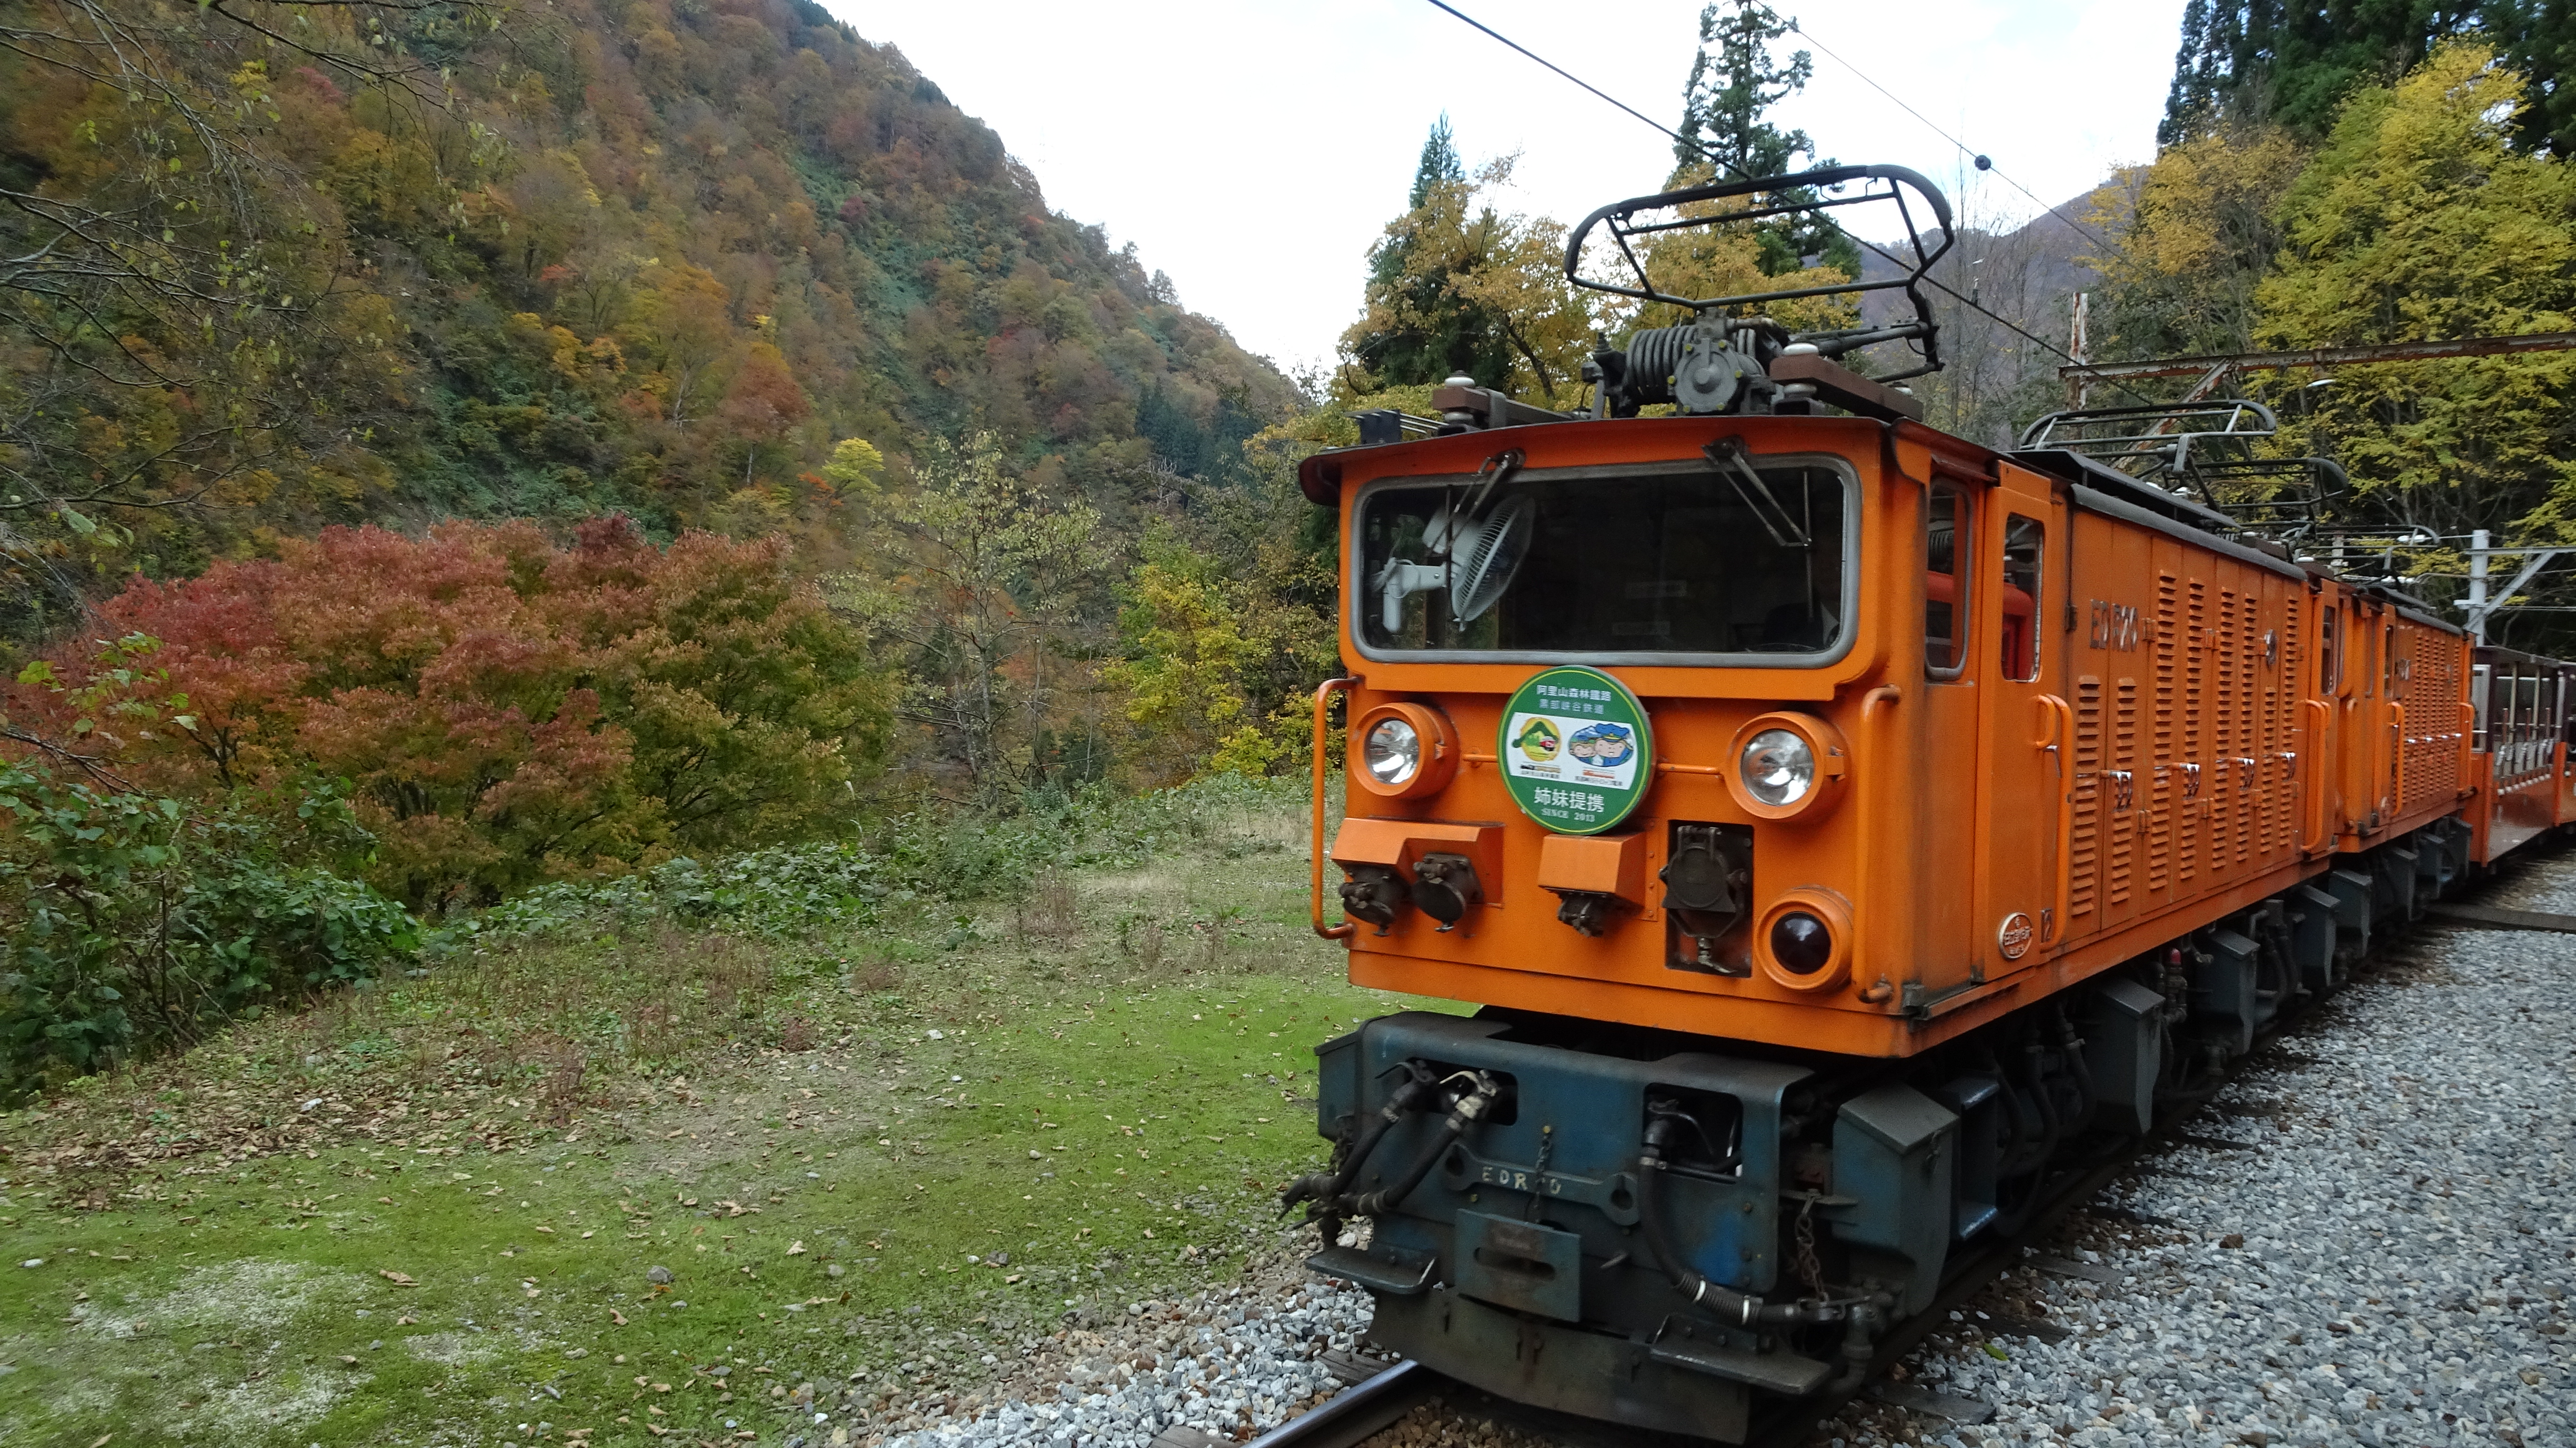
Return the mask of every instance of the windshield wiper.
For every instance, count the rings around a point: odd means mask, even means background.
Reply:
[[[1778,547],[1803,549],[1812,545],[1804,530],[1773,495],[1765,479],[1749,464],[1745,442],[1739,437],[1726,437],[1706,445],[1702,450],[1710,465],[1729,481]]]

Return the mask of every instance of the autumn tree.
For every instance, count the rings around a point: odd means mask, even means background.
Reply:
[[[220,564],[186,583],[139,583],[101,608],[115,627],[159,639],[170,686],[188,694],[196,726],[130,745],[122,756],[136,777],[179,795],[215,797],[309,770],[354,781],[357,814],[379,841],[371,879],[418,909],[484,901],[536,878],[623,866],[663,854],[793,837],[827,827],[848,804],[833,793],[874,768],[884,749],[885,697],[859,640],[788,574],[779,542],[738,543],[700,532],[655,548],[614,515],[584,526],[569,548],[529,524],[446,524],[415,540],[374,528],[338,529],[282,545],[277,559]],[[64,679],[84,678],[91,664],[75,650],[50,662]]]
[[[1147,537],[1121,591],[1120,655],[1103,670],[1103,682],[1118,694],[1133,740],[1125,755],[1135,784],[1164,786],[1203,772],[1267,775],[1303,758],[1307,725],[1306,696],[1337,664],[1330,534],[1319,551],[1309,526],[1320,513],[1288,484],[1284,469],[1269,467],[1262,486],[1208,499],[1209,508],[1197,518],[1158,522]]]
[[[2362,89],[2345,106],[2323,146],[2283,195],[2276,214],[2284,243],[2277,263],[2255,288],[2259,315],[2251,340],[2264,348],[2302,348],[2554,332],[2576,328],[2576,171],[2566,162],[2516,150],[2517,125],[2528,103],[2526,81],[2482,45],[2447,44],[2394,86]],[[2290,446],[2340,457],[2367,507],[2383,518],[2426,525],[2445,535],[2483,527],[2576,540],[2576,420],[2566,402],[2576,391],[2576,354],[2557,352],[2338,368],[2314,405],[2296,410],[2288,428]]]
[[[1592,338],[1589,297],[1563,278],[1564,230],[1556,221],[1504,212],[1495,205],[1495,193],[1508,185],[1514,157],[1497,158],[1468,173],[1458,159],[1445,117],[1425,145],[1407,212],[1390,223],[1371,253],[1363,316],[1342,334],[1347,387],[1435,385],[1454,373],[1537,400],[1571,399],[1581,392],[1580,366]]]
[[[916,460],[911,486],[883,490],[865,513],[867,528],[878,544],[860,568],[829,580],[833,607],[865,628],[901,681],[897,710],[915,745],[960,798],[999,803],[1043,778],[1042,738],[1082,712],[1088,680],[1075,630],[1081,608],[1105,584],[1110,557],[1095,510],[1044,491],[1003,456],[993,435],[978,433],[957,444],[934,440]]]
[[[2115,244],[2088,258],[2103,277],[2094,324],[2098,355],[2140,357],[2252,351],[2258,323],[2256,290],[2286,240],[2279,214],[2283,199],[2308,162],[2310,152],[2282,128],[2249,123],[2188,138],[2164,148],[2150,166],[2120,172],[2095,195],[2088,208],[2092,225],[2113,235]]]

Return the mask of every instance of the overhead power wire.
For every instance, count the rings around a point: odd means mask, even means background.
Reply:
[[[1653,128],[1679,144],[1694,144],[1676,132],[1551,62],[1442,0],[1429,0],[1430,4],[1556,74],[1562,78]]]
[[[1723,165],[1739,179],[1753,179],[1737,167],[1708,152],[1702,147],[1459,10],[1442,0],[1428,0],[1428,3],[1531,60],[1678,143],[1692,146],[1713,163]],[[2081,359],[1926,273],[1921,280],[1943,294],[2068,363],[2080,365]],[[1855,243],[1895,266],[1910,269],[1910,265],[1878,245],[1844,231]],[[2144,403],[2153,400],[2115,381],[2110,385]]]
[[[1979,169],[1988,171],[2040,206],[2044,215],[2056,216],[2054,206],[1994,164],[1990,156],[1971,147],[1963,140],[1935,123],[1895,93],[1813,35],[1799,18],[1792,16],[1787,23],[1791,32],[1835,60],[1854,75],[1966,155],[1981,163]],[[2114,244],[2092,228],[2070,216],[2057,218],[2108,249]]]

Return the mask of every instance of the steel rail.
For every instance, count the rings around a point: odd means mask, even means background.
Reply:
[[[1393,1424],[1441,1388],[1446,1381],[1416,1361],[1406,1360],[1350,1387],[1322,1405],[1253,1440],[1247,1448],[1353,1448]]]

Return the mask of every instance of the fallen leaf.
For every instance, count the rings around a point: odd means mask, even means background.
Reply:
[[[802,1255],[807,1251],[801,1239],[792,1242],[785,1255]]]
[[[379,1276],[399,1286],[412,1286],[417,1285],[416,1279],[405,1273],[387,1269],[379,1269]]]

